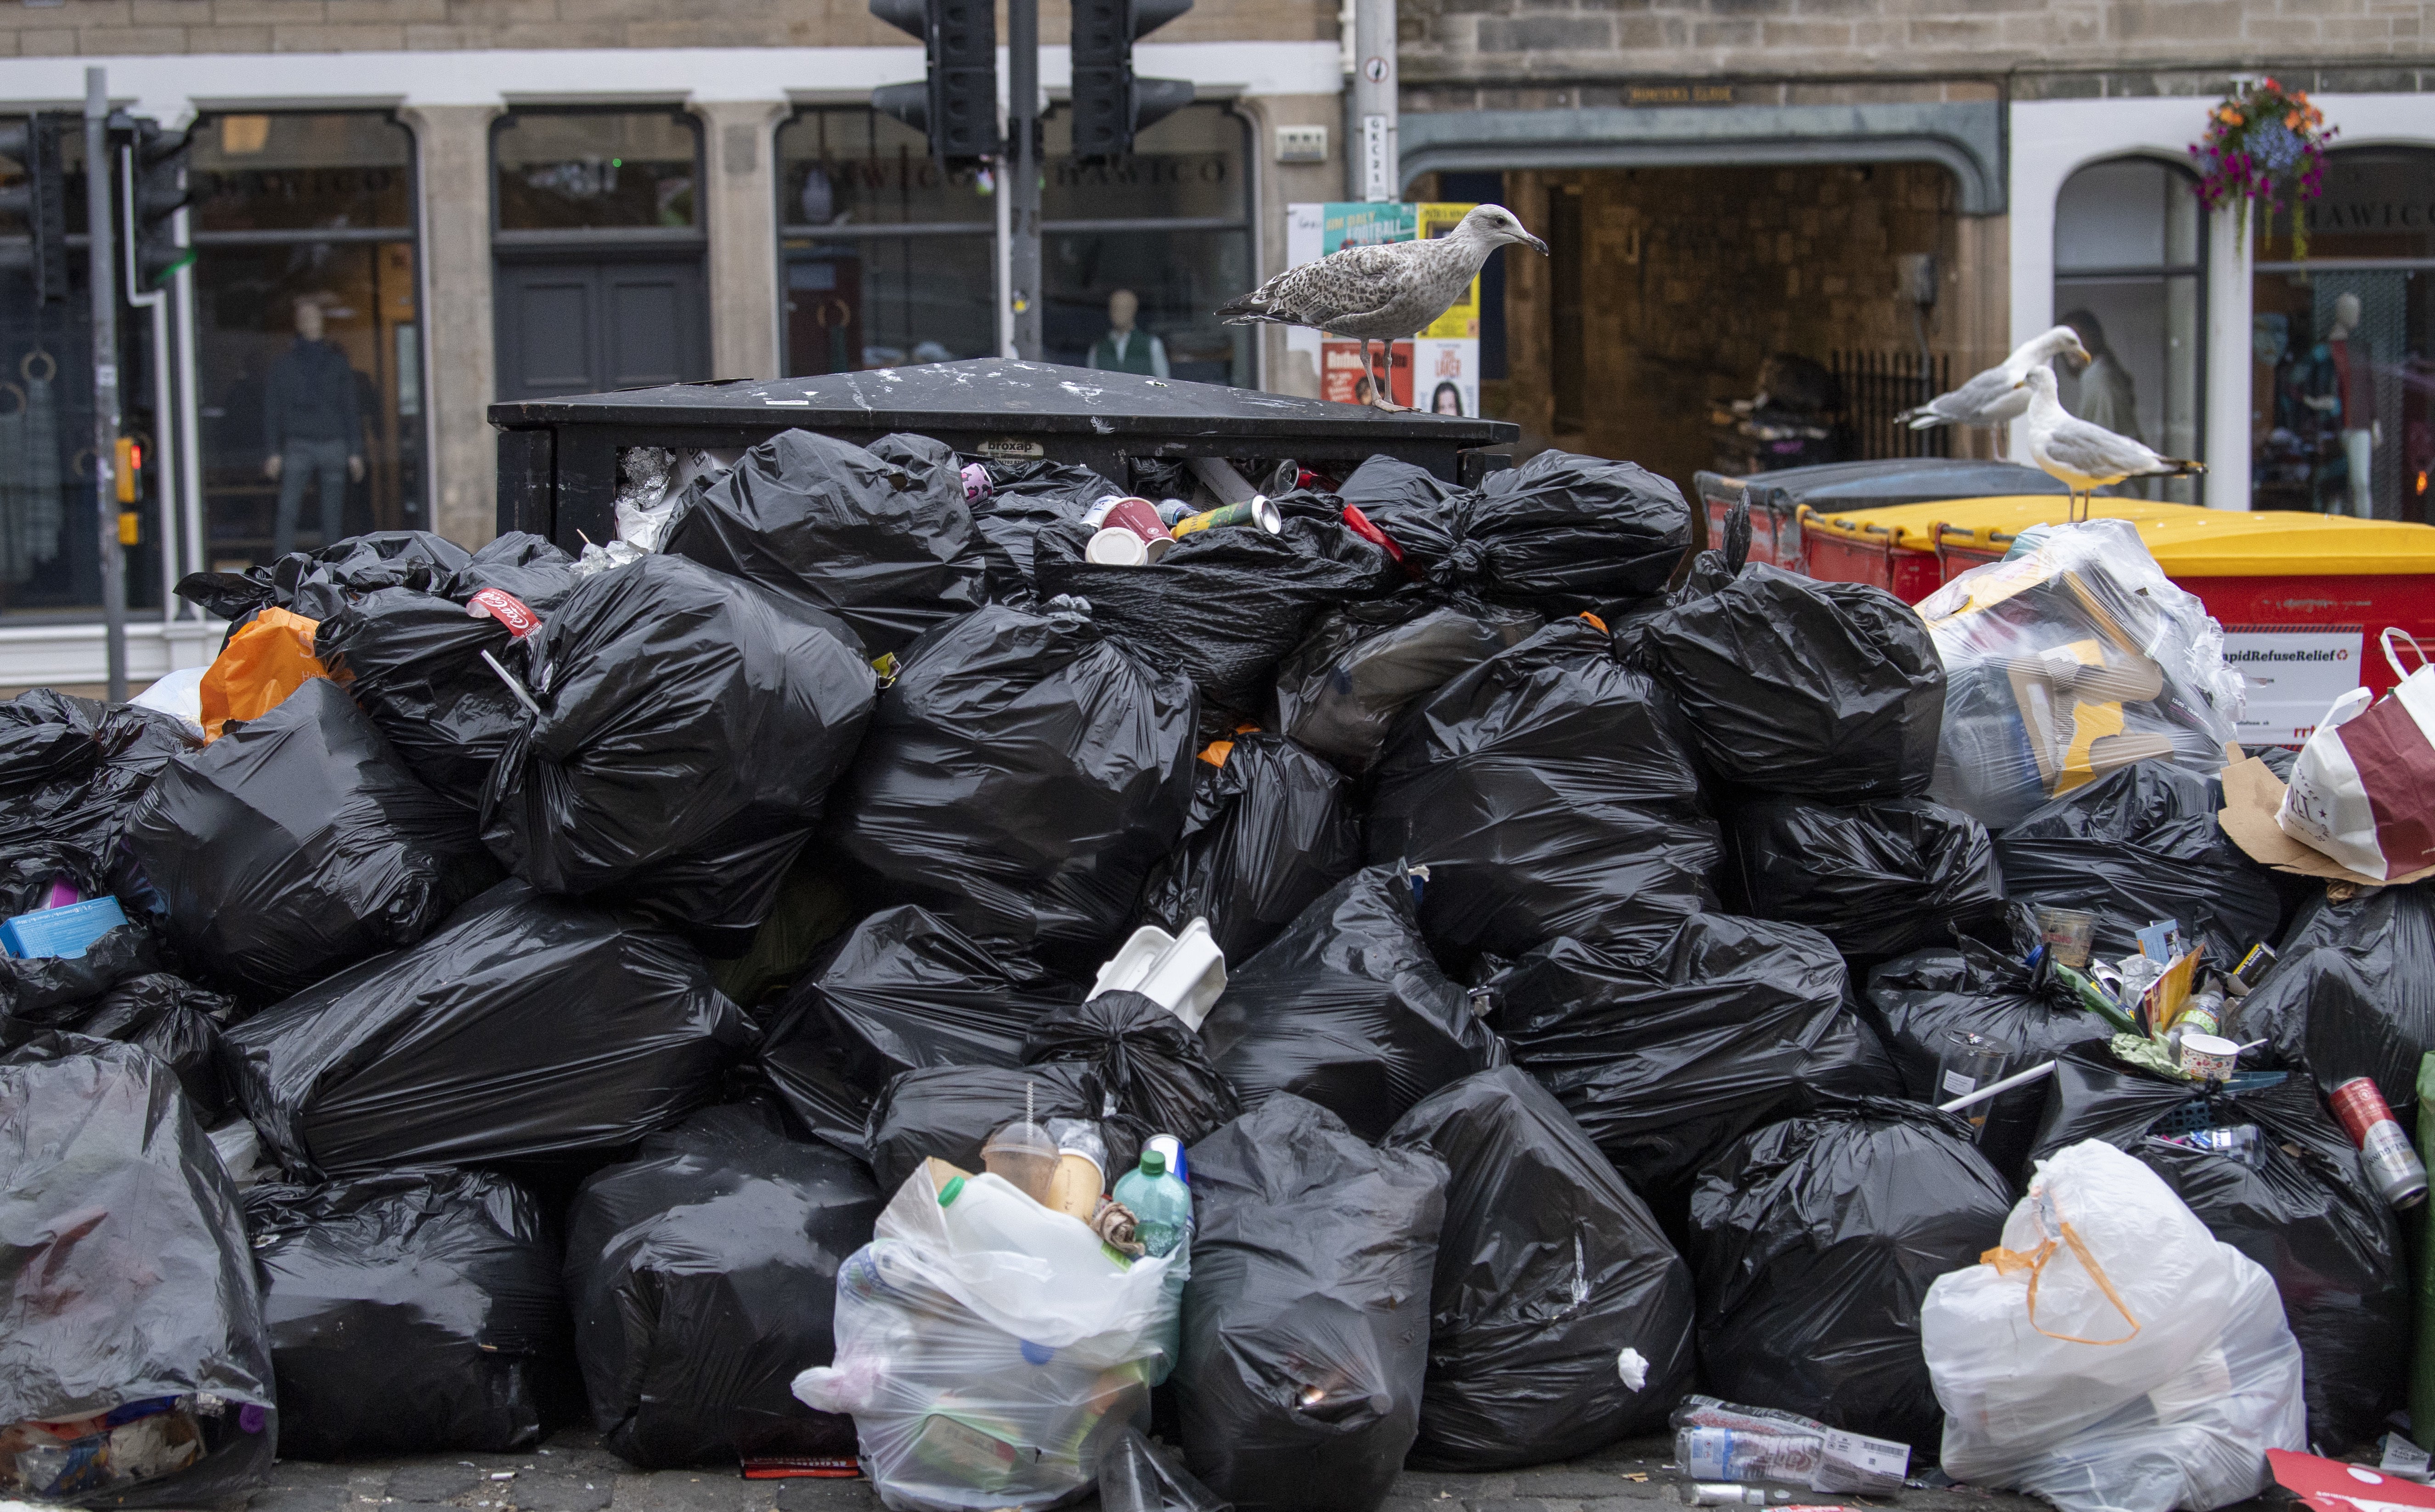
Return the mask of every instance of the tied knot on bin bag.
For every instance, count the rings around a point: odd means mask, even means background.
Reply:
[[[2070,1223],[2054,1211],[2050,1196],[2037,1204],[2036,1212],[2043,1242],[2027,1253],[1999,1246],[1982,1252],[1979,1263],[1994,1266],[1999,1275],[2009,1277],[2026,1268],[2029,1276],[2026,1297],[2029,1323],[2037,1332],[2059,1341],[2106,1348],[2127,1343],[2137,1336],[2143,1326],[2131,1311],[2095,1256]],[[2036,1320],[2039,1291],[2046,1266],[2060,1249],[2066,1248],[2077,1259],[2107,1301],[2130,1326],[2132,1332],[2116,1339],[2092,1339],[2048,1330]],[[2055,1234],[2046,1235],[2046,1219],[2051,1214],[2055,1219]]]

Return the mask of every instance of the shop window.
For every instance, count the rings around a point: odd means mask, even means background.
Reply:
[[[798,112],[777,136],[788,372],[811,374],[990,355],[998,350],[994,180],[988,170],[941,171],[916,132],[862,107],[813,107]],[[1185,379],[1249,385],[1254,380],[1250,333],[1219,323],[1210,312],[1253,284],[1247,125],[1222,105],[1195,105],[1143,131],[1132,155],[1110,165],[1074,162],[1066,112],[1053,110],[1044,122],[1044,348],[1048,360],[1084,366],[1099,355]],[[1116,352],[1110,337],[1112,308],[1130,302],[1135,331]]]
[[[502,121],[492,135],[497,228],[503,232],[691,230],[699,227],[699,136],[697,123],[682,110],[638,112],[572,110],[519,112]]]
[[[367,529],[429,528],[411,134],[389,116],[366,112],[205,115],[197,123],[191,170],[196,335],[207,567],[228,571]]]
[[[2177,165],[2148,158],[2125,158],[2086,166],[2067,180],[2057,203],[2054,306],[2058,322],[2073,325],[2093,358],[2084,368],[2061,359],[2056,368],[2063,404],[2070,412],[2174,456],[2201,455],[2203,299],[2202,222],[2192,176]],[[2187,503],[2199,500],[2194,479],[2128,483],[2116,490]]]
[[[2426,522],[2435,454],[2435,305],[2427,285],[2435,266],[2435,150],[2390,147],[2339,148],[2328,154],[2322,196],[2307,205],[2308,259],[2297,259],[2288,212],[2271,222],[2254,215],[2253,345],[2251,373],[2254,507]]]

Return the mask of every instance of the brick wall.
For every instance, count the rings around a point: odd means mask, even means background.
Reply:
[[[2435,63],[2435,0],[1401,0],[1402,76],[1407,86],[1445,80],[1607,79],[1633,77],[1986,75],[2019,70],[2216,69],[2258,65],[2281,68],[2317,61],[2365,62]]]
[[[36,56],[508,48],[643,48],[775,45],[905,45],[910,39],[870,16],[865,0],[67,0],[55,8],[7,4],[0,11],[0,56]],[[1333,40],[1338,34],[1335,0],[1202,0],[1196,9],[1152,35],[1155,42]],[[1063,0],[1043,0],[1043,41],[1062,42],[1070,26]]]

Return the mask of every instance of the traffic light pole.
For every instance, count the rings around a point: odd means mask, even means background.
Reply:
[[[1018,358],[1034,361],[1042,357],[1042,283],[1040,164],[1038,159],[1038,129],[1040,97],[1038,0],[1008,0],[1010,99],[1007,112],[1010,137],[1008,160],[1010,298],[1013,314],[1013,345]]]
[[[89,259],[88,290],[92,312],[94,386],[93,441],[95,497],[107,652],[107,696],[112,703],[124,702],[129,694],[126,640],[127,593],[114,471],[121,418],[116,332],[117,273],[113,255],[111,158],[108,141],[109,100],[104,68],[87,68],[84,133],[88,200]]]

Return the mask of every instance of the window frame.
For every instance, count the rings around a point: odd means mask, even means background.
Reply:
[[[487,136],[486,173],[489,211],[488,230],[493,256],[511,256],[518,252],[545,253],[577,249],[591,250],[625,249],[674,252],[708,252],[709,239],[707,134],[701,118],[682,102],[643,102],[608,104],[511,105],[490,123]],[[501,224],[499,146],[502,133],[527,117],[637,116],[661,115],[682,123],[692,137],[695,223],[690,227],[629,227],[508,229]]]
[[[2208,441],[2208,397],[2212,383],[2209,338],[2211,217],[2202,205],[2199,209],[2192,261],[2173,264],[2167,256],[2153,264],[2105,265],[2065,269],[2059,250],[2065,224],[2060,200],[2073,180],[2087,171],[2126,162],[2151,164],[2194,189],[2199,177],[2185,161],[2148,151],[2132,151],[2106,156],[2077,164],[2057,186],[2053,219],[2050,283],[2056,321],[2071,304],[2062,295],[2068,286],[2149,280],[2164,289],[2180,277],[2191,279],[2198,316],[2194,331],[2192,414],[2194,418],[2192,455],[2206,456]],[[2169,250],[2171,237],[2167,233],[2161,244]]]

